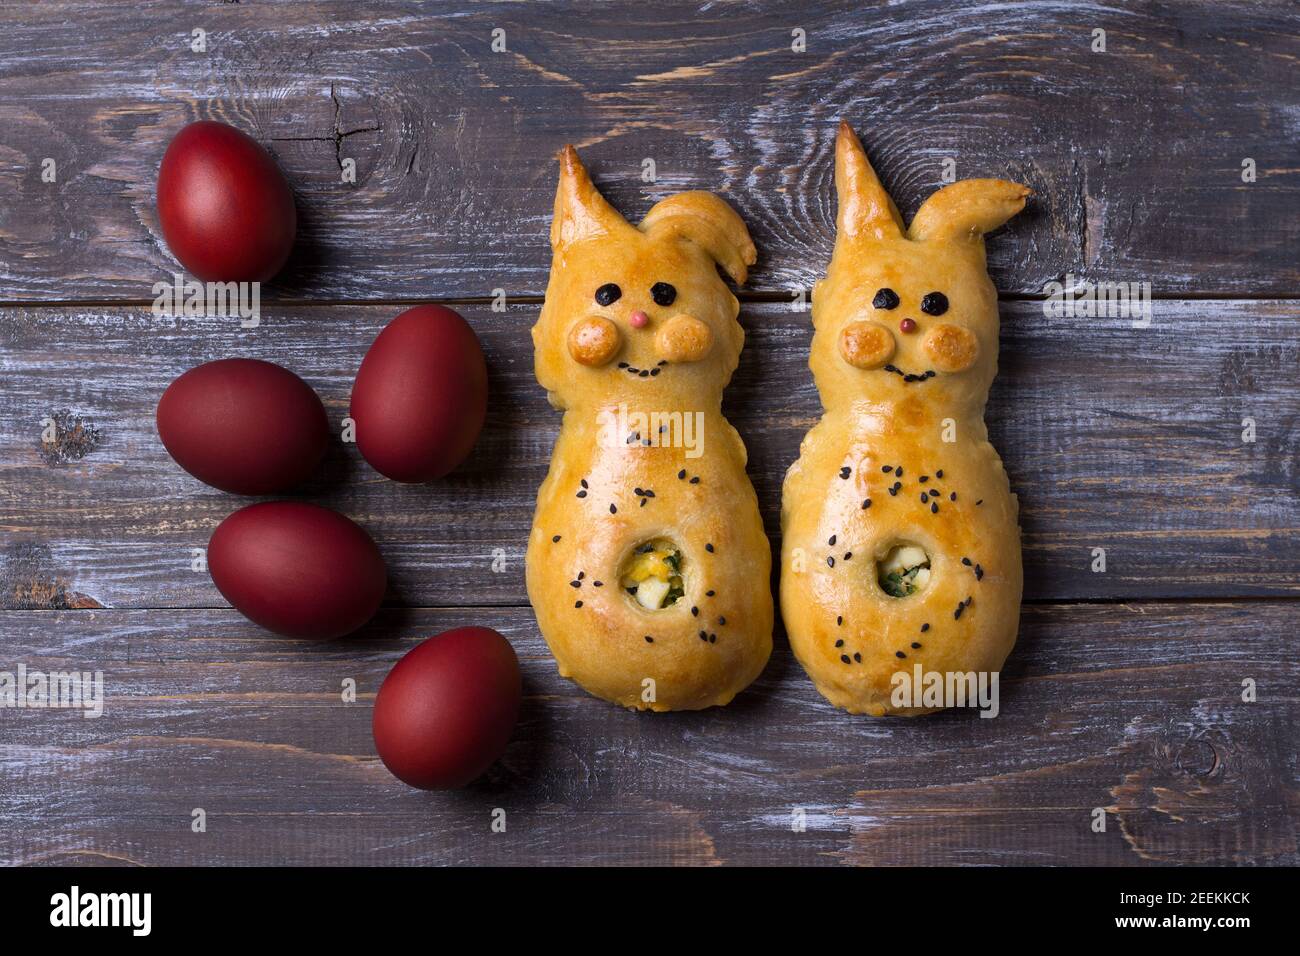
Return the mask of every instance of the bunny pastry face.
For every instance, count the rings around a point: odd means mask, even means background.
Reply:
[[[740,307],[718,273],[719,265],[739,284],[756,255],[743,223],[731,208],[710,193],[681,193],[657,203],[637,228],[631,225],[601,197],[571,146],[561,154],[561,176],[551,233],[554,261],[542,316],[533,329],[537,376],[559,407],[690,397],[716,402],[737,363],[744,335],[736,318]]]
[[[963,180],[937,192],[923,206],[908,229],[871,167],[854,132],[844,124],[837,139],[836,176],[840,201],[838,223],[839,237],[827,278],[815,287],[813,316],[816,331],[810,363],[822,394],[836,401],[915,404],[921,392],[941,392],[932,400],[982,402],[996,371],[998,333],[997,294],[986,272],[983,236],[1023,208],[1028,188],[1000,180]]]

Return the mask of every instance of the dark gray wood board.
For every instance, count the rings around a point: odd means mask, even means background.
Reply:
[[[1029,600],[1295,595],[1300,585],[1297,418],[1300,374],[1300,308],[1291,301],[1161,301],[1147,330],[1124,320],[1048,318],[1039,302],[1004,302],[1000,374],[986,416],[1021,503]],[[319,390],[336,427],[346,417],[352,378],[371,340],[400,307],[352,305],[268,310],[257,330],[240,330],[234,320],[161,318],[139,308],[29,308],[0,310],[7,412],[0,421],[0,523],[9,531],[0,550],[0,604],[9,607],[223,607],[207,574],[189,571],[192,555],[225,516],[250,500],[217,492],[185,474],[164,452],[153,422],[157,399],[171,380],[192,365],[233,354],[264,358],[292,368]],[[373,533],[389,561],[393,603],[423,606],[524,605],[523,557],[537,487],[545,474],[560,419],[533,378],[529,332],[539,306],[525,303],[497,313],[487,306],[461,306],[481,337],[489,361],[492,393],[488,424],[470,461],[446,480],[418,487],[393,483],[373,472],[352,446],[337,442],[321,475],[300,493],[350,514]],[[781,479],[821,409],[807,366],[810,316],[776,303],[748,303],[741,314],[749,336],[740,367],[726,394],[725,409],[749,447],[750,467],[770,536],[777,540]],[[1106,572],[1093,572],[1093,548],[1106,548]],[[55,421],[59,439],[43,443],[43,422]],[[1256,441],[1242,442],[1245,418],[1255,421]]]
[[[1297,132],[1300,45],[1293,3],[965,4],[942,0],[864,6],[823,3],[422,4],[339,1],[277,4],[6,3],[0,43],[0,296],[5,302],[140,299],[176,266],[161,240],[153,197],[157,167],[169,138],[188,121],[211,117],[243,127],[273,150],[297,193],[302,220],[297,255],[276,290],[290,299],[459,298],[542,293],[549,261],[545,241],[555,181],[554,152],[567,141],[578,145],[609,196],[632,218],[672,192],[696,187],[722,192],[744,215],[761,251],[751,288],[771,295],[809,287],[825,266],[833,240],[832,137],[841,116],[853,120],[902,208],[910,212],[941,182],[949,159],[959,177],[996,176],[1024,181],[1037,193],[1029,211],[991,245],[994,277],[1006,293],[1036,294],[1061,274],[1150,283],[1157,294],[1293,295],[1300,293]],[[57,162],[57,182],[40,179],[46,158]],[[356,161],[356,184],[342,182],[341,164]],[[194,29],[206,30],[206,52],[191,50]],[[492,52],[493,30],[504,30],[505,51]],[[655,162],[655,182],[641,181],[645,160]],[[1094,52],[1095,30],[1106,31],[1105,52]],[[1256,164],[1253,183],[1241,178],[1246,160]],[[793,51],[800,30],[807,50]]]
[[[233,612],[223,610],[6,612],[7,652],[50,669],[101,669],[106,687],[104,716],[92,720],[68,711],[0,711],[0,862],[118,864],[375,863],[600,863],[1297,864],[1299,661],[1279,635],[1294,633],[1300,604],[1251,601],[1230,604],[1040,605],[1025,608],[1019,644],[1004,671],[998,718],[951,712],[912,720],[847,717],[818,696],[782,641],[763,676],[727,708],[670,715],[636,714],[593,699],[558,675],[527,609],[389,610],[354,638],[316,646],[258,633]],[[373,693],[395,659],[427,633],[470,622],[494,626],[510,638],[524,663],[526,698],[520,724],[505,756],[483,781],[460,793],[427,794],[394,784],[374,752],[369,730]],[[206,834],[190,830],[195,807],[206,811]],[[356,680],[357,702],[342,702],[342,682]],[[505,809],[506,832],[490,830],[495,808]],[[1105,833],[1091,830],[1094,808],[1105,809]],[[1247,678],[1258,685],[1255,703],[1240,699]]]

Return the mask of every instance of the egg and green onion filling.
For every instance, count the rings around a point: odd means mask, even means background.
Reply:
[[[924,549],[914,545],[899,545],[892,548],[883,560],[878,562],[878,578],[881,588],[888,594],[897,598],[906,597],[925,587],[930,577],[930,559]]]
[[[621,584],[645,609],[656,610],[671,606],[684,595],[680,550],[668,542],[656,540],[643,545],[636,549],[621,580]]]

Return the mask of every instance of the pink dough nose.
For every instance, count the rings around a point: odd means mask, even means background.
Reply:
[[[635,328],[640,329],[645,327],[649,321],[648,315],[644,311],[637,310],[632,312],[629,317],[629,323]]]

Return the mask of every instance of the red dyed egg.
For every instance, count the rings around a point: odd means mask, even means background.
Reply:
[[[522,682],[516,655],[508,641],[496,631],[485,627],[462,627],[431,637],[406,654],[389,673],[377,694],[372,725],[376,748],[386,767],[403,782],[422,789],[450,789],[464,786],[483,774],[504,752],[516,722],[522,695]]]
[[[365,624],[378,610],[386,590],[386,568],[376,544],[362,528],[344,516],[321,506],[298,502],[281,501],[249,505],[226,518],[212,534],[206,556],[212,579],[223,596],[245,617],[267,629],[292,638],[327,639],[350,633]]]
[[[167,388],[157,406],[156,421],[161,441],[175,461],[194,477],[221,490],[244,495],[270,494],[292,487],[307,478],[324,457],[330,438],[327,414],[317,394],[299,376],[273,363],[250,359],[226,359],[201,365],[182,374]]]
[[[392,479],[405,482],[424,482],[444,476],[462,462],[471,452],[486,416],[488,371],[476,333],[458,313],[440,306],[424,305],[404,311],[380,333],[366,355],[357,374],[351,398],[351,415],[356,425],[356,441],[362,456],[379,472]]]
[[[203,120],[184,127],[169,144],[158,172],[157,200],[160,223],[167,246],[188,272],[205,281],[267,281],[280,271],[290,252],[296,232],[296,212],[290,188],[271,156],[253,139],[229,125]]]

